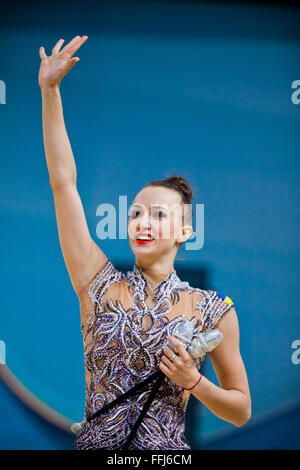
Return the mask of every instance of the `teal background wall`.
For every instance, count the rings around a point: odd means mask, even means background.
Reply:
[[[59,245],[53,199],[49,184],[42,139],[41,96],[37,80],[40,61],[38,49],[43,45],[48,55],[58,39],[65,38],[65,45],[76,35],[88,34],[89,39],[76,54],[81,60],[62,81],[61,90],[66,125],[77,165],[78,185],[91,234],[116,267],[133,266],[134,258],[127,240],[99,240],[96,235],[98,204],[109,203],[118,208],[119,196],[128,196],[128,206],[145,182],[177,174],[187,177],[194,191],[194,203],[205,204],[205,240],[202,250],[180,250],[174,268],[186,273],[205,273],[201,287],[221,290],[234,301],[240,324],[240,346],[247,372],[252,398],[252,417],[245,427],[238,428],[218,418],[194,400],[190,406],[197,411],[189,414],[187,434],[193,442],[193,447],[274,448],[299,447],[299,422],[294,421],[299,412],[300,366],[292,362],[292,343],[299,338],[299,137],[300,105],[292,102],[292,82],[300,78],[300,11],[296,6],[232,2],[126,1],[95,2],[87,1],[42,4],[13,2],[0,7],[0,79],[6,83],[6,104],[0,104],[1,133],[0,146],[1,159],[0,184],[2,306],[0,320],[0,339],[6,342],[6,364],[29,390],[51,407],[76,422],[82,419],[84,400],[83,346],[80,331],[79,303],[70,282]],[[23,408],[2,383],[0,390],[0,448],[68,448],[73,436],[51,428]],[[205,366],[206,375],[217,384],[217,379],[208,359]],[[254,429],[265,424],[266,428],[259,438]]]

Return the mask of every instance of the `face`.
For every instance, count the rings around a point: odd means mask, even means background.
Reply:
[[[153,187],[149,186],[141,190],[135,198],[130,208],[128,226],[129,241],[132,250],[138,258],[154,262],[158,258],[169,256],[175,258],[180,242],[184,242],[188,238],[192,232],[192,227],[188,226],[182,226],[182,206],[180,194],[170,189],[162,187]],[[153,241],[144,242],[136,239],[142,234],[151,234]]]

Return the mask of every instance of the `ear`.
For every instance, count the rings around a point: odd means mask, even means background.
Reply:
[[[182,232],[181,236],[177,238],[177,242],[182,243],[186,241],[191,235],[193,232],[193,227],[190,225],[184,225],[182,228]]]

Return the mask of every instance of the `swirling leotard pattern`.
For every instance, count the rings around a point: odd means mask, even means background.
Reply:
[[[141,268],[135,264],[132,271],[128,271],[126,275],[116,269],[108,258],[79,296],[81,317],[81,329],[83,337],[86,379],[86,399],[84,419],[111,402],[158,369],[164,346],[168,343],[166,338],[181,320],[191,320],[196,322],[194,332],[204,332],[214,328],[223,315],[233,306],[232,300],[215,291],[195,288],[180,280],[174,269],[156,288],[156,298],[152,298],[148,283]],[[185,427],[185,413],[191,391],[185,391],[176,398],[175,394],[180,388],[166,376],[164,381],[141,424],[129,448],[145,450],[157,449],[162,450],[183,450],[192,448],[184,435]],[[72,449],[77,450],[102,449],[115,450],[124,444],[146,401],[151,390],[151,385],[146,385],[145,388],[84,425],[74,440]],[[194,361],[198,370],[204,359],[198,358]]]

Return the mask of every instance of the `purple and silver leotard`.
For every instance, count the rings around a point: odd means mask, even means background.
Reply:
[[[133,270],[124,274],[116,269],[108,258],[79,294],[81,321],[81,329],[83,337],[86,381],[86,398],[84,418],[94,413],[158,370],[163,349],[167,344],[167,336],[172,336],[173,329],[181,320],[191,320],[195,322],[195,331],[202,332],[215,328],[218,322],[233,305],[232,300],[216,291],[191,287],[188,282],[181,281],[175,270],[158,284],[154,298],[141,268],[134,263]],[[145,450],[191,450],[190,445],[185,436],[185,413],[191,392],[185,390],[177,397],[176,393],[180,388],[166,376],[164,381],[142,422],[129,448]],[[120,448],[126,441],[151,391],[151,387],[147,386],[133,397],[129,397],[111,409],[84,425],[74,440],[72,449],[77,450],[102,449],[112,450]],[[204,358],[194,359],[198,370]]]

